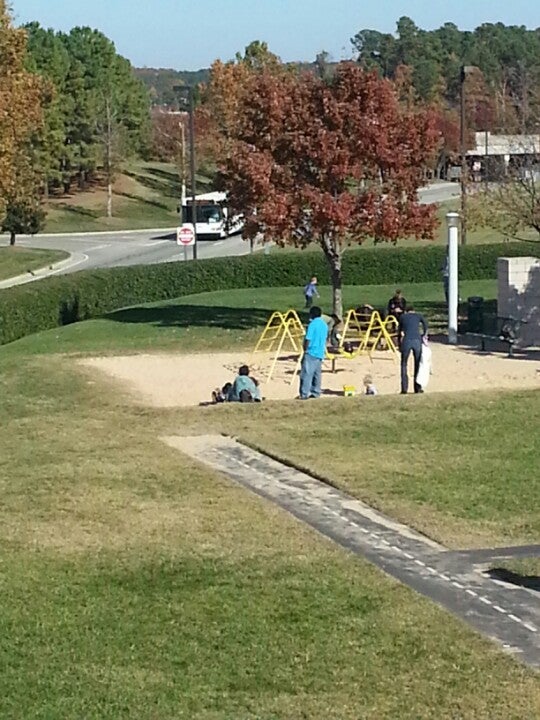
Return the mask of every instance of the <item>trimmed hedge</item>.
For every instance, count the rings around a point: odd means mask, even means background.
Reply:
[[[99,316],[127,306],[217,290],[304,285],[310,276],[317,275],[321,284],[330,284],[329,270],[322,252],[257,254],[249,256],[188,262],[177,262],[146,266],[133,266],[84,271],[70,275],[59,276],[0,291],[0,345],[37,332]],[[349,285],[419,283],[439,280],[445,249],[441,246],[404,248],[394,247],[349,250],[344,254],[343,283]],[[523,243],[469,246],[460,249],[460,276],[468,280],[496,278],[496,261],[499,256],[538,255],[540,247]]]

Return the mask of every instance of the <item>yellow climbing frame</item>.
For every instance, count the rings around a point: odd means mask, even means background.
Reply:
[[[327,351],[327,358],[333,360],[340,357],[347,359],[352,359],[366,352],[370,358],[373,350],[378,348],[383,341],[386,349],[390,350],[393,354],[397,353],[395,340],[398,326],[397,320],[392,315],[383,320],[378,311],[363,314],[359,314],[354,310],[349,310],[345,318],[344,328],[339,346],[335,352]],[[355,343],[355,348],[349,352],[344,349],[345,344]]]
[[[397,357],[397,350],[396,346],[398,323],[394,316],[389,316],[383,320],[378,311],[373,311],[369,314],[359,314],[352,308],[345,316],[344,328],[339,347],[334,350],[327,349],[325,359],[332,361],[332,371],[335,372],[335,362],[340,359],[353,360],[362,355],[367,354],[371,361],[373,361],[372,352],[378,348],[381,343],[385,342],[385,349],[391,351],[394,361]],[[301,359],[300,357],[290,383],[292,383],[300,368]],[[344,350],[344,343],[355,343],[355,347],[350,351]]]
[[[301,355],[302,344],[305,330],[296,311],[290,308],[286,313],[274,312],[269,319],[252,353],[252,361],[257,352],[274,352],[272,363],[266,382],[270,381],[276,367],[277,362],[281,355],[286,352],[297,354]]]
[[[393,316],[389,316],[383,320],[378,311],[373,311],[369,324],[361,344],[362,351],[367,353],[372,360],[372,351],[377,349],[382,341],[385,343],[385,349],[392,351],[394,360],[397,356],[397,348],[394,340],[397,336],[397,319]]]

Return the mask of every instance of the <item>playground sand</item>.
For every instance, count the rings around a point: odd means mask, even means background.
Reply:
[[[219,354],[147,354],[141,355],[91,358],[80,361],[83,366],[103,373],[121,382],[124,388],[137,402],[156,407],[194,406],[209,403],[213,389],[233,380],[239,366],[252,360],[250,352]],[[479,353],[474,349],[458,348],[432,343],[433,363],[432,374],[427,392],[466,392],[475,390],[496,389],[540,388],[540,352],[535,352],[512,360],[503,354]],[[330,361],[324,363],[322,384],[324,396],[342,396],[344,386],[355,386],[357,394],[363,394],[363,378],[369,373],[380,395],[399,393],[399,362],[388,353],[375,353],[373,363],[368,357],[336,361],[338,373],[332,374]],[[266,382],[272,356],[260,353],[251,364],[252,375],[260,380],[264,399],[272,400],[292,399],[298,395],[298,376],[290,383],[295,366],[295,359],[279,360],[271,380]]]

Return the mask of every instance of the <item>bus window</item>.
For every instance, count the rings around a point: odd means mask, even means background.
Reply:
[[[213,204],[207,205],[198,203],[197,208],[196,219],[197,223],[212,224],[223,222],[224,217],[222,208],[218,205]],[[193,223],[193,218],[192,205],[186,205],[182,207],[182,221],[185,223]]]

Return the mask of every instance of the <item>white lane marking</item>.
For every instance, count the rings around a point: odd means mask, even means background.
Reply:
[[[465,591],[465,592],[473,597],[477,597],[479,595],[474,591],[472,590],[467,588]]]
[[[491,601],[483,596],[479,596],[479,601],[487,605],[492,606],[493,604]]]
[[[166,239],[164,240],[160,240],[152,241],[140,244],[144,247],[151,247],[168,243],[171,243],[171,240]]]
[[[504,614],[508,614],[508,611],[507,611],[503,608],[497,605],[493,605],[494,609],[499,612]]]
[[[416,559],[414,560],[415,564],[416,564],[420,566],[425,567],[425,563],[423,561]]]
[[[530,631],[535,633],[538,632],[538,629],[534,626],[532,624],[526,623],[524,622],[523,624],[525,628],[526,628]]]
[[[40,237],[46,239],[52,239],[69,237],[76,237],[80,238],[84,241],[85,238],[96,236],[108,236],[117,237],[121,235],[129,235],[130,237],[134,235],[149,234],[147,235],[158,234],[171,233],[176,231],[176,227],[170,227],[168,228],[154,228],[130,230],[102,231],[70,232],[41,234]]]
[[[512,614],[508,614],[508,617],[512,620],[518,623],[522,624],[523,622],[520,618]]]
[[[110,244],[102,244],[100,245],[96,245],[98,246],[88,248],[88,252],[93,251],[91,252],[112,247]]]
[[[452,585],[460,589],[464,589],[464,586],[458,582],[454,580],[452,580]]]

